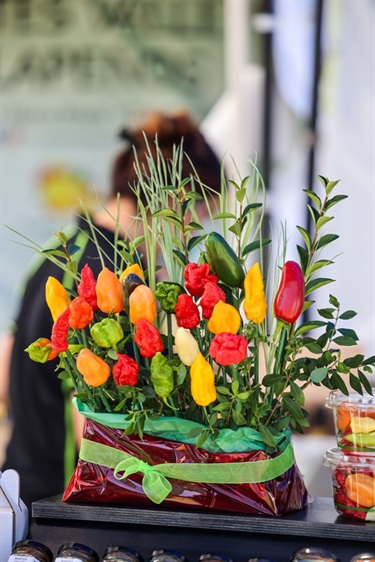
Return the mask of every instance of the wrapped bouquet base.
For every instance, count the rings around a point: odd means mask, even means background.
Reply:
[[[198,449],[194,444],[194,438],[188,438],[189,432],[200,424],[172,417],[161,417],[145,428],[146,433],[142,436],[124,434],[127,424],[122,414],[94,414],[86,406],[78,403],[78,408],[86,417],[85,426],[80,455],[77,466],[63,496],[63,501],[80,502],[110,503],[139,506],[154,506],[158,504],[167,507],[190,509],[211,509],[277,516],[304,508],[307,503],[308,495],[301,475],[295,463],[289,430],[285,432],[279,443],[280,452],[271,454],[265,453],[265,446],[258,432],[249,428],[221,431],[216,439],[211,439]]]

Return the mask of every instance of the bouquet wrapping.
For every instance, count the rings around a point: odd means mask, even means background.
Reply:
[[[265,446],[259,433],[248,428],[235,431],[225,430],[207,447],[196,447],[188,435],[195,423],[173,417],[165,417],[154,421],[142,438],[124,433],[126,426],[120,414],[96,414],[80,403],[77,407],[86,417],[80,456],[75,470],[63,496],[63,501],[106,503],[137,506],[155,506],[159,504],[168,507],[188,509],[207,509],[277,516],[306,507],[308,496],[302,477],[295,463],[289,431],[285,431],[279,443],[281,452],[271,454],[265,453]]]

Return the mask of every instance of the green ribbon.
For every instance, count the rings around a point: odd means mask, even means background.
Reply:
[[[250,427],[239,427],[235,431],[227,428],[218,430],[214,438],[209,438],[199,447],[211,453],[232,453],[249,452],[253,450],[261,450],[265,452],[266,446],[260,432]],[[158,437],[175,441],[196,445],[197,437],[189,437],[192,431],[197,429],[206,430],[207,426],[188,420],[171,416],[162,416],[145,422],[144,433]],[[129,426],[130,421],[125,420],[125,414],[111,413],[93,412],[88,405],[75,398],[74,397],[73,402],[78,411],[87,418],[108,427],[125,430]],[[290,442],[291,434],[290,429],[283,430],[281,437],[275,437],[276,444],[278,448],[283,450],[286,442]]]
[[[154,503],[159,504],[168,496],[173,488],[167,478],[171,478],[185,481],[201,483],[230,484],[259,483],[271,480],[285,473],[294,464],[294,455],[292,445],[288,444],[281,454],[271,459],[256,461],[233,463],[214,463],[210,464],[198,463],[167,463],[152,465],[127,453],[106,445],[88,440],[84,438],[81,443],[80,456],[82,460],[114,469],[114,477],[119,480],[124,479],[133,474],[139,472],[143,473],[142,485],[144,492]]]

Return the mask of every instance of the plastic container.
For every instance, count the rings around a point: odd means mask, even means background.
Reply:
[[[306,547],[298,550],[294,553],[291,559],[291,562],[311,562],[315,561],[326,562],[340,562],[340,559],[333,553],[324,549],[320,548],[312,547]]]
[[[367,394],[361,395],[357,393],[351,393],[347,396],[336,390],[331,392],[325,403],[326,406],[333,409],[335,428],[337,441],[337,445],[347,453],[362,454],[375,454],[375,388],[374,391],[374,396]]]
[[[367,457],[363,455],[354,456],[353,454],[347,455],[337,448],[328,449],[323,459],[323,464],[331,469],[331,473],[334,505],[338,513],[346,517],[370,521],[375,521],[375,456]]]
[[[232,559],[226,556],[214,554],[202,554],[199,559],[199,562],[203,561],[206,562],[233,562]]]

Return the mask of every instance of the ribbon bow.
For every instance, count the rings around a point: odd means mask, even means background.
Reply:
[[[144,474],[142,481],[143,490],[150,500],[157,504],[159,504],[168,496],[172,489],[172,486],[168,480],[158,470],[158,466],[153,466],[135,457],[129,456],[129,457],[119,462],[114,469],[114,475],[117,480],[122,480],[135,473],[140,472]],[[119,473],[123,472],[122,475]]]

